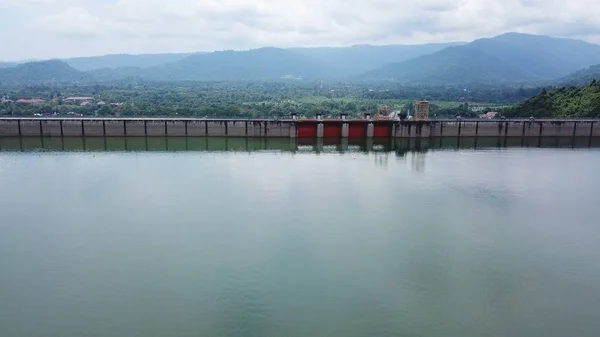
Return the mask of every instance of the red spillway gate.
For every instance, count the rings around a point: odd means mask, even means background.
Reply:
[[[392,125],[388,123],[374,123],[364,120],[358,120],[360,121],[332,122],[334,121],[323,122],[315,121],[299,122],[297,125],[297,136],[300,138],[312,138],[317,137],[319,124],[322,124],[323,128],[323,138],[341,138],[344,123],[348,125],[348,138],[366,138],[368,125],[372,124],[373,130],[373,137],[386,138],[392,135]]]
[[[348,137],[351,138],[365,138],[366,136],[366,125],[368,124],[362,123],[349,123],[349,128]]]
[[[298,123],[298,137],[301,138],[310,138],[317,137],[317,124],[315,123]]]
[[[342,123],[324,123],[323,137],[331,138],[335,137],[336,138],[341,138],[342,134]]]
[[[391,133],[391,125],[387,124],[374,124],[374,131],[373,136],[376,137],[390,137]]]

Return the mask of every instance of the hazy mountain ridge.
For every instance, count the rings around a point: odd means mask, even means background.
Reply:
[[[99,56],[86,57],[82,57],[63,59],[62,60],[74,68],[81,71],[88,71],[109,68],[124,68],[131,67],[148,68],[167,63],[176,62],[181,60],[193,54],[194,53],[176,53],[172,54],[139,54],[135,55],[129,54],[115,54]]]
[[[89,74],[74,69],[64,62],[57,60],[50,60],[48,61],[30,62],[19,64],[13,67],[0,69],[0,83],[19,84],[41,82],[54,82],[77,81],[85,81],[93,79]]]
[[[150,69],[142,76],[147,78],[163,80],[221,80],[254,79],[268,79],[279,78],[289,75],[295,77],[312,78],[333,76],[336,71],[308,57],[284,49],[268,47],[246,51],[224,51],[205,54],[191,55],[177,62],[161,65]]]
[[[467,44],[435,44],[411,46],[359,46],[336,48],[297,48],[285,49],[269,47],[243,51],[223,51],[208,53],[182,54],[115,55],[24,63],[19,65],[0,69],[0,81],[7,83],[18,83],[54,80],[59,81],[87,80],[94,81],[107,81],[134,78],[164,81],[192,80],[197,81],[232,80],[259,80],[288,78],[354,80],[390,80],[410,84],[443,85],[476,84],[518,84],[549,83],[568,76],[584,76],[572,74],[594,64],[600,64],[600,46],[577,40],[561,39],[543,36],[509,33],[492,38],[480,39]],[[84,72],[76,69],[75,64],[82,69],[95,68]],[[363,73],[362,71],[376,66],[380,68]],[[390,62],[390,60],[405,60],[402,62]]]
[[[388,45],[382,46],[362,45],[358,45],[347,47],[328,47],[306,48],[290,48],[289,50],[307,56],[343,71],[348,74],[361,74],[369,71],[374,70],[387,64],[400,62],[424,55],[430,54],[451,46],[463,45],[467,42],[455,42],[453,43],[437,43],[418,45]]]
[[[579,86],[586,85],[592,82],[593,80],[600,81],[600,63],[581,70],[575,72],[567,76],[554,81],[554,85],[559,86]]]
[[[575,71],[594,64],[600,63],[600,46],[577,40],[553,38],[554,37],[512,33],[508,33],[493,38],[476,40],[466,45],[447,48],[429,55],[422,56],[400,63],[387,65],[366,75],[372,78],[387,78],[409,83],[442,84],[482,83],[488,84],[499,83],[524,83],[537,81],[550,80],[565,76]]]
[[[18,63],[14,62],[0,62],[0,69],[13,67],[17,66]]]
[[[254,79],[279,77],[287,75],[310,77],[320,76],[327,77],[341,77],[360,74],[377,68],[391,62],[397,62],[437,51],[449,46],[464,44],[463,42],[455,43],[438,43],[418,45],[392,45],[382,46],[360,45],[348,47],[294,48],[285,49],[269,47],[243,51],[220,51],[208,53],[140,54],[141,55],[119,54],[101,56],[60,59],[76,70],[84,71],[101,80],[121,79],[133,76],[144,78],[168,80],[182,80],[187,79],[200,80],[223,79],[250,78]],[[0,67],[15,67],[18,63],[0,63]],[[271,62],[265,64],[259,59],[260,55]],[[261,74],[254,70],[261,69]],[[209,69],[211,67],[221,70]],[[276,61],[282,64],[272,63]],[[244,57],[248,59],[239,60]]]

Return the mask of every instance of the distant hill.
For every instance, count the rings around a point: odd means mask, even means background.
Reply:
[[[147,72],[143,68],[135,67],[122,67],[118,68],[104,68],[91,70],[84,72],[93,80],[103,82],[108,82],[116,80],[121,80],[133,78],[142,79]]]
[[[600,81],[600,64],[589,67],[585,69],[580,70],[560,79],[554,81],[554,84],[560,86],[580,86],[588,84],[593,80]]]
[[[0,69],[0,82],[7,83],[19,83],[49,81],[74,81],[83,80],[106,81],[134,78],[165,81],[174,80],[220,80],[271,79],[282,78],[286,76],[308,78],[321,78],[336,74],[331,67],[326,66],[306,56],[283,49],[273,48],[262,48],[246,51],[226,51],[203,54],[194,54],[186,56],[178,61],[146,68],[129,66],[116,68],[106,67],[82,72],[75,69],[64,61],[55,60],[24,63],[11,68]]]
[[[89,79],[89,75],[88,75],[73,68],[64,62],[56,60],[49,60],[51,61],[31,62],[24,63],[13,67],[0,69],[0,83],[19,84],[26,83],[76,81]]]
[[[224,51],[208,53],[174,54],[112,55],[40,62],[30,62],[17,65],[10,63],[0,63],[0,82],[3,78],[19,82],[57,80],[63,81],[78,80],[107,81],[132,78],[164,81],[187,80],[207,81],[220,80],[257,80],[287,78],[357,80],[372,79],[376,80],[387,79],[408,84],[443,85],[480,84],[498,85],[511,84],[529,84],[544,85],[569,76],[580,77],[587,82],[586,74],[597,70],[593,68],[574,74],[574,72],[600,63],[600,46],[577,40],[513,33],[508,33],[492,38],[476,40],[468,44],[456,43],[444,44],[372,46],[367,45],[338,48],[297,48],[285,49],[268,47],[244,51]]]
[[[376,69],[386,64],[394,62],[401,62],[408,59],[438,51],[449,46],[466,44],[463,42],[450,43],[429,44],[417,45],[392,45],[382,46],[360,45],[348,47],[297,48],[291,48],[286,50],[312,58],[316,61],[321,62],[350,74],[357,74]],[[110,68],[137,67],[142,68],[148,68],[180,61],[189,56],[209,53],[175,53],[173,54],[141,54],[137,55],[125,54],[119,54],[89,57],[70,58],[62,60],[77,70],[86,71]]]
[[[407,46],[360,46],[337,48],[297,48],[285,49],[268,47],[244,51],[224,51],[190,55],[178,61],[144,69],[124,68],[119,68],[112,70],[105,68],[91,72],[95,77],[107,79],[111,78],[120,79],[133,76],[157,80],[205,80],[274,79],[283,77],[320,79],[333,78],[346,78],[363,72],[395,60],[404,60],[414,56],[437,51],[451,44],[429,44],[431,45]]]
[[[355,74],[361,74],[381,67],[388,64],[402,62],[420,56],[434,53],[448,47],[467,44],[464,42],[456,42],[454,43],[437,43],[418,45],[389,45],[383,46],[359,45],[348,47],[295,48],[287,49],[289,50],[310,57],[327,65],[338,69],[348,75]]]
[[[0,62],[0,69],[5,68],[15,67],[17,64],[18,63],[6,62]]]
[[[179,61],[191,55],[191,53],[181,53],[177,54],[141,54],[137,55],[123,54],[106,55],[102,56],[87,57],[71,58],[62,60],[75,69],[82,71],[87,71],[108,68],[136,67],[143,68],[147,68]]]
[[[476,40],[463,46],[450,47],[429,55],[422,56],[403,62],[384,66],[366,75],[371,78],[387,78],[409,83],[436,84],[471,84],[475,83],[488,84],[522,83],[549,80],[559,78],[577,70],[600,62],[600,46],[577,40],[556,38],[545,36],[512,33],[508,33],[493,38]]]
[[[365,45],[347,47],[299,48],[282,49],[278,48],[263,48],[246,51],[224,51],[209,53],[149,54],[132,55],[128,54],[120,54],[89,57],[70,58],[61,60],[77,70],[86,72],[91,78],[100,81],[120,80],[134,77],[161,80],[224,80],[247,79],[269,79],[280,78],[286,75],[305,78],[343,78],[369,71],[392,62],[399,62],[415,57],[435,52],[449,46],[465,44],[459,42],[443,44],[406,45],[371,46]],[[6,63],[6,67],[16,65],[16,63]]]
[[[539,94],[521,103],[512,111],[511,115],[522,117],[555,117],[559,118],[563,117],[576,118],[596,118],[600,117],[600,82],[594,82],[588,85],[580,87],[563,88],[551,90],[544,90]]]
[[[272,79],[287,76],[307,78],[322,78],[337,75],[338,71],[306,56],[288,50],[276,48],[262,48],[246,51],[224,51],[205,54],[198,54],[189,56],[177,62],[146,69],[142,72],[142,77],[159,80],[234,80],[257,79]]]

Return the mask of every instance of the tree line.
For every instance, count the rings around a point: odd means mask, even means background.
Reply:
[[[531,117],[538,118],[542,117],[565,118],[600,118],[600,83],[593,79],[589,85],[578,87],[566,87],[550,89],[544,89],[537,95],[520,103],[513,107],[508,108],[501,110],[501,115],[507,117]]]
[[[539,88],[481,86],[470,88],[450,86],[406,86],[392,82],[361,82],[355,83],[337,82],[325,83],[317,81],[309,82],[292,80],[284,81],[190,82],[156,82],[132,80],[90,84],[74,83],[61,83],[13,86],[0,86],[0,98],[5,98],[0,105],[0,115],[24,116],[38,114],[57,114],[74,113],[86,115],[109,116],[113,115],[128,116],[182,116],[205,117],[274,118],[288,117],[293,111],[300,116],[313,116],[320,113],[326,116],[337,116],[343,112],[352,116],[360,116],[365,113],[375,113],[379,105],[389,105],[394,110],[409,111],[416,100],[432,100],[431,114],[440,117],[458,116],[477,116],[468,107],[468,102],[475,104],[493,103],[503,105],[511,105],[536,94]],[[84,105],[69,103],[63,99],[70,96],[90,96],[94,98],[93,102]],[[33,98],[46,100],[41,104],[15,103],[19,99],[29,99]]]

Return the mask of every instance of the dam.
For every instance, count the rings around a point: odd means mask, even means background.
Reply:
[[[419,138],[444,137],[600,137],[600,120],[586,119],[542,119],[538,120],[526,119],[443,119],[423,121],[378,120],[367,117],[362,119],[347,119],[343,116],[338,119],[298,119],[294,118],[278,120],[274,119],[213,119],[181,118],[95,118],[88,117],[74,118],[49,117],[27,118],[16,117],[0,118],[0,137],[183,137],[187,136],[208,137],[320,138]]]

